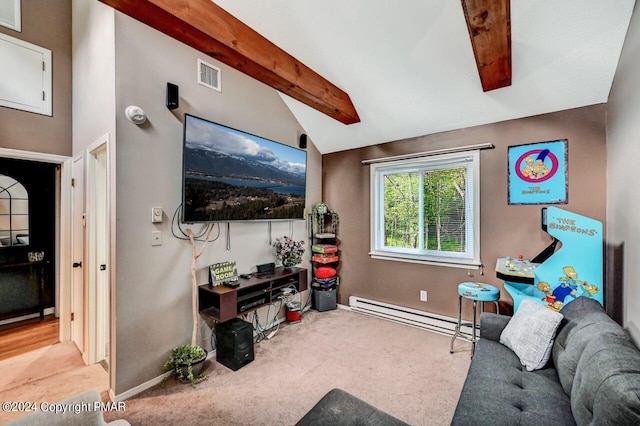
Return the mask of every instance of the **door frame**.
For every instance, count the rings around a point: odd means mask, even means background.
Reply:
[[[71,310],[74,317],[70,324],[71,333],[70,338],[76,345],[81,353],[84,364],[89,364],[87,352],[88,330],[86,322],[87,298],[86,285],[87,281],[86,266],[86,227],[85,212],[86,200],[85,155],[84,151],[73,157],[72,162],[71,229],[70,240],[70,254],[73,264],[80,263],[79,270],[72,268],[69,282]]]
[[[56,182],[56,193],[55,220],[56,224],[55,241],[56,262],[55,269],[55,289],[56,296],[55,309],[56,315],[60,318],[59,339],[62,342],[70,340],[71,332],[71,323],[70,319],[71,309],[71,299],[70,286],[72,261],[71,256],[71,242],[70,238],[71,232],[71,180],[72,158],[67,156],[3,148],[0,148],[0,157],[56,164],[60,166],[59,177]]]
[[[96,259],[97,247],[95,236],[97,222],[95,209],[96,205],[93,190],[96,184],[96,165],[95,156],[97,152],[104,150],[106,156],[105,185],[105,209],[104,214],[106,246],[104,260],[107,266],[105,280],[107,293],[105,301],[107,305],[106,318],[108,330],[106,338],[108,343],[108,347],[111,348],[114,323],[111,319],[113,314],[110,309],[114,298],[115,281],[112,272],[112,259],[111,255],[112,241],[112,211],[111,207],[113,200],[111,178],[112,173],[111,162],[111,151],[112,145],[108,134],[105,134],[85,149],[84,163],[85,171],[85,200],[86,226],[85,230],[86,240],[86,252],[84,258],[86,262],[85,277],[86,281],[85,290],[89,296],[85,312],[89,334],[87,344],[89,362],[94,363],[100,361],[96,356],[96,335],[97,321],[95,309],[100,309],[93,305],[96,299],[95,288],[91,288],[91,282],[96,279],[99,266]],[[108,352],[107,357],[110,366],[112,359],[112,354]]]

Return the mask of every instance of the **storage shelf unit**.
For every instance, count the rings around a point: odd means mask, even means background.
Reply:
[[[217,321],[222,322],[232,319],[241,314],[252,311],[272,302],[277,301],[284,288],[294,286],[299,293],[307,289],[307,269],[295,267],[286,270],[280,267],[275,269],[273,276],[267,277],[261,277],[256,274],[247,279],[240,278],[238,287],[231,287],[223,285],[214,286],[207,284],[199,286],[199,310],[201,314],[206,315]]]
[[[337,213],[332,210],[324,203],[320,203],[314,208],[314,212],[310,216],[310,238],[312,254],[311,260],[312,264],[312,281],[314,308],[320,311],[334,309],[336,308],[337,290],[339,283],[339,277],[337,273],[334,277],[322,278],[317,277],[319,267],[331,267],[337,271],[340,263],[340,252],[338,246],[337,232],[338,218]],[[321,305],[317,301],[325,299],[329,302]]]

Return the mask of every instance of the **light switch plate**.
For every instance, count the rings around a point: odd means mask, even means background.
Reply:
[[[161,207],[153,207],[152,210],[152,223],[162,223],[163,219],[163,211]]]

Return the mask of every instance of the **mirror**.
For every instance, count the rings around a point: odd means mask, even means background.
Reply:
[[[0,174],[0,247],[29,246],[29,200],[26,188],[19,182],[12,177]]]

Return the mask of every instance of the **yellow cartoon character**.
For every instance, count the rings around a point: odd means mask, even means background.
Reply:
[[[565,276],[560,278],[561,284],[553,290],[553,294],[556,298],[556,300],[564,304],[566,296],[576,297],[578,286],[584,284],[584,282],[577,280],[578,274],[572,266],[565,266],[563,269]]]
[[[581,295],[592,298],[598,291],[599,290],[597,286],[586,283],[588,282],[583,282],[579,288]]]
[[[521,171],[524,176],[530,178],[534,178],[533,167],[534,161],[532,157],[531,156],[527,156],[524,161],[525,161],[526,165]]]
[[[562,303],[556,302],[556,297],[552,293],[550,285],[546,282],[542,281],[537,284],[537,289],[545,294],[545,295],[541,300],[547,303],[547,307],[552,309],[558,311],[562,305]]]
[[[536,178],[541,178],[545,176],[549,173],[549,170],[542,160],[536,160],[536,163],[534,167]]]

